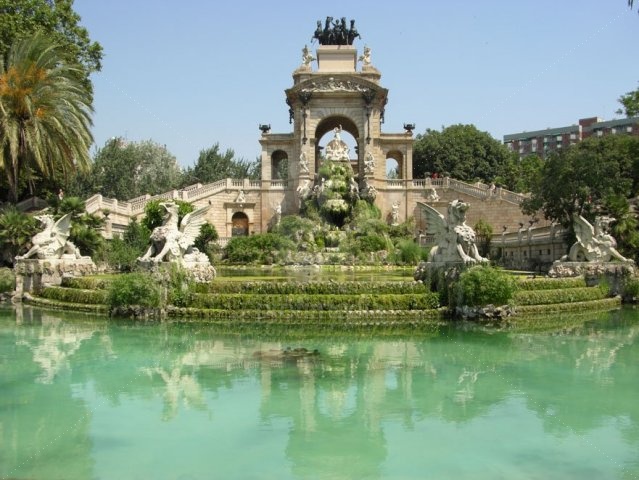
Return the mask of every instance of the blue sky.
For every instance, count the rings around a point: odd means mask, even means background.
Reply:
[[[354,42],[360,52],[365,44],[372,49],[372,64],[382,72],[381,84],[390,91],[383,132],[402,132],[404,123],[416,123],[416,133],[458,123],[473,124],[500,140],[504,134],[573,124],[582,117],[597,116],[607,120],[617,117],[618,96],[639,86],[639,63],[635,60],[639,34],[639,15],[627,7],[627,0],[451,1],[414,0],[297,2],[293,1],[248,1],[76,0],[74,6],[93,39],[103,44],[104,52],[103,70],[93,76],[95,91],[94,136],[98,147],[115,135],[134,141],[150,139],[167,146],[183,167],[194,164],[200,150],[217,143],[251,162],[260,154],[258,123],[271,123],[273,133],[291,132],[283,91],[292,85],[292,71],[301,64],[301,49],[310,42],[317,21],[329,16],[353,19],[363,39]]]

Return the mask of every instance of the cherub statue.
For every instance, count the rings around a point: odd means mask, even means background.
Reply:
[[[476,236],[474,230],[465,223],[468,204],[459,200],[454,200],[448,204],[448,220],[435,209],[426,204],[419,203],[426,217],[427,224],[426,233],[434,235],[437,243],[431,250],[429,256],[429,262],[462,262],[466,264],[485,263],[489,261],[479,254],[476,243]]]
[[[144,255],[137,260],[155,262],[172,261],[179,263],[186,261],[200,261],[208,262],[206,255],[200,252],[193,245],[200,232],[200,228],[206,221],[205,216],[209,206],[204,207],[186,214],[178,226],[178,205],[174,203],[159,203],[166,210],[167,214],[162,226],[156,227],[151,234],[151,245]]]
[[[613,258],[623,262],[632,263],[633,261],[622,256],[616,249],[617,244],[615,239],[607,232],[608,226],[616,219],[606,216],[596,216],[594,228],[582,215],[574,215],[573,220],[573,226],[577,240],[571,247],[568,254],[561,258],[561,261],[584,262],[608,262]]]
[[[32,247],[25,255],[17,256],[16,259],[27,259],[34,256],[39,259],[61,259],[64,255],[68,255],[75,259],[82,258],[78,249],[68,238],[70,233],[71,221],[71,213],[68,213],[55,222],[52,215],[41,215],[34,217],[44,225],[44,229],[32,238]]]

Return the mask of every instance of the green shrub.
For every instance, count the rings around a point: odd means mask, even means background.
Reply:
[[[481,265],[483,266],[476,266],[462,272],[458,280],[451,287],[449,298],[455,306],[484,306],[489,304],[498,305],[503,305],[509,303],[515,293],[517,286],[514,277],[497,268]]]
[[[123,307],[135,305],[154,308],[161,306],[161,287],[155,279],[149,275],[138,273],[130,273],[118,276],[111,281],[108,291],[107,299],[107,303],[111,308],[116,307]]]
[[[288,239],[278,234],[270,233],[239,237],[233,237],[227,244],[225,248],[226,259],[231,263],[255,263],[270,264],[274,263],[279,255],[291,250],[295,250],[295,245]]]
[[[11,292],[15,289],[15,276],[12,270],[8,268],[0,268],[0,293],[4,293]]]
[[[171,264],[168,273],[168,304],[179,307],[186,306],[191,302],[196,283],[187,269],[175,264]]]
[[[419,261],[427,259],[428,251],[409,238],[404,240],[400,240],[397,245],[397,251],[395,257],[396,263],[403,264],[412,264],[416,265]]]
[[[356,237],[356,247],[359,252],[375,252],[387,249],[387,243],[385,238],[379,235],[375,234],[370,234],[368,235],[360,236]]]
[[[219,237],[218,233],[214,225],[207,222],[201,226],[199,236],[194,240],[194,245],[199,251],[207,253],[209,243],[217,241]]]
[[[634,277],[626,280],[624,284],[622,293],[624,298],[635,299],[639,298],[639,278]]]

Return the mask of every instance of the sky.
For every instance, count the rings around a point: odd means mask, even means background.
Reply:
[[[104,46],[103,70],[94,74],[94,151],[113,136],[135,141],[150,140],[165,145],[183,167],[194,165],[200,151],[218,142],[222,150],[233,149],[237,157],[252,161],[260,155],[258,124],[271,124],[272,133],[291,133],[284,90],[292,86],[292,73],[301,63],[301,50],[306,44],[314,51],[318,43],[310,43],[317,21],[328,17],[353,19],[362,38],[354,42],[360,53],[365,44],[372,50],[372,64],[382,72],[381,85],[390,91],[382,132],[391,133],[403,132],[403,123],[416,123],[415,134],[455,124],[472,124],[501,141],[505,134],[576,124],[580,118],[597,116],[607,121],[618,117],[619,96],[639,87],[639,64],[636,60],[636,47],[639,42],[639,15],[628,8],[626,0],[481,0],[389,0],[376,2],[355,0],[310,2],[282,1],[137,0],[75,0],[74,7],[93,40]]]

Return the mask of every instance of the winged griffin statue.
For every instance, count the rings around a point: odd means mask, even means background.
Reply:
[[[615,239],[611,235],[607,233],[609,226],[615,219],[608,216],[597,216],[595,219],[595,226],[591,225],[582,215],[574,215],[573,220],[573,226],[577,240],[571,247],[568,254],[561,258],[561,261],[580,262],[609,262],[612,257],[622,262],[632,263],[632,261],[622,256],[616,249],[617,244]]]
[[[456,262],[462,262],[466,264],[484,263],[489,261],[479,254],[476,243],[476,236],[474,230],[465,223],[466,213],[470,205],[460,200],[454,200],[448,204],[448,220],[434,208],[426,204],[419,203],[425,215],[427,224],[426,233],[434,235],[437,245],[432,248],[429,255],[429,262],[437,263]]]
[[[47,214],[35,216],[38,221],[43,224],[44,229],[32,238],[32,246],[28,252],[22,256],[17,256],[16,259],[27,259],[35,256],[38,259],[53,259],[70,258],[77,259],[82,257],[78,249],[68,238],[70,234],[71,220],[72,213],[68,213],[56,221],[52,215]]]
[[[193,246],[202,226],[206,221],[205,216],[209,207],[200,208],[188,214],[178,224],[178,205],[174,203],[159,203],[167,212],[163,224],[155,228],[151,235],[151,245],[143,256],[137,259],[142,262],[152,262],[157,263],[165,261],[171,261],[182,264],[186,262],[199,262],[208,263],[208,257]]]

